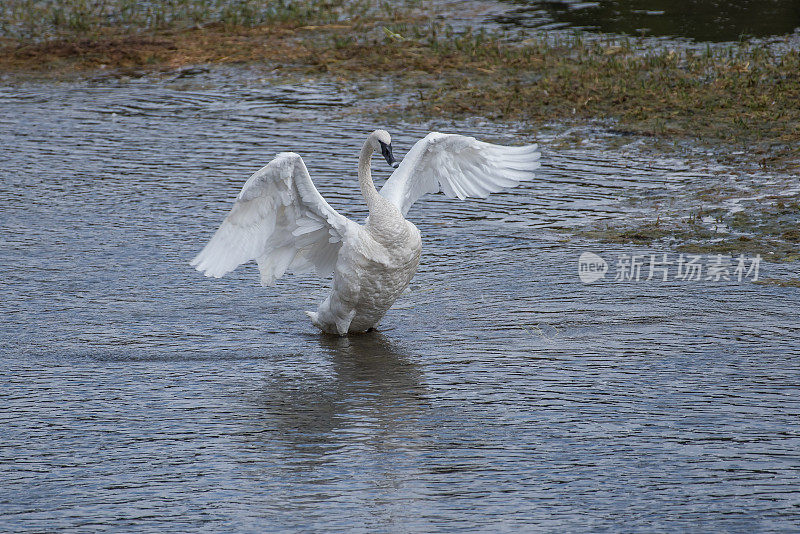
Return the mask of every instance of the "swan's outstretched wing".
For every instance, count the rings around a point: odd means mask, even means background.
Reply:
[[[294,153],[279,153],[276,158],[249,178],[237,198],[230,212],[204,249],[192,260],[191,265],[208,276],[221,277],[247,261],[257,260],[263,285],[270,285],[287,271],[302,272],[314,269],[323,276],[333,271],[344,237],[351,225],[357,225],[334,210],[317,191],[300,156]]]
[[[405,216],[412,204],[426,193],[444,192],[449,198],[486,197],[491,193],[515,186],[534,177],[534,170],[538,168],[540,154],[536,145],[509,147],[479,141],[472,137],[432,132],[415,144],[381,189],[380,194],[396,205]]]

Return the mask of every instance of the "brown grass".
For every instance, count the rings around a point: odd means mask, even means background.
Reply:
[[[61,40],[39,43],[8,45],[0,49],[0,70],[11,71],[49,71],[58,73],[66,69],[85,71],[102,67],[115,68],[165,69],[178,68],[190,64],[270,61],[279,59],[291,61],[302,61],[309,53],[302,43],[292,38],[294,30],[281,28],[241,28],[234,32],[222,25],[213,25],[200,29],[162,32],[152,35],[107,36],[93,39]]]
[[[633,133],[672,139],[694,139],[704,143],[744,147],[751,158],[767,165],[796,166],[800,152],[800,50],[789,50],[779,56],[761,47],[744,44],[704,53],[687,51],[633,51],[627,42],[586,43],[577,38],[555,43],[544,38],[509,45],[497,36],[469,32],[457,34],[435,25],[424,25],[409,18],[404,22],[395,21],[385,36],[379,29],[383,21],[363,18],[354,23],[302,26],[295,20],[254,27],[213,24],[199,29],[171,30],[116,36],[102,32],[91,38],[77,38],[40,42],[8,42],[0,47],[0,70],[52,72],[83,71],[99,68],[170,69],[198,63],[273,62],[359,80],[393,75],[400,87],[417,95],[409,111],[425,116],[480,116],[495,120],[526,122],[534,126],[550,121],[617,120],[619,129]]]

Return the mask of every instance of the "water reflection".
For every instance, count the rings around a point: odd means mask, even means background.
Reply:
[[[273,447],[276,440],[286,445],[284,460],[296,468],[312,468],[328,462],[330,454],[343,447],[356,445],[374,452],[388,451],[419,438],[412,421],[428,407],[420,369],[402,350],[381,333],[372,333],[348,338],[320,335],[317,340],[321,353],[293,368],[281,367],[267,379],[255,400],[258,420],[248,439],[256,447]]]
[[[498,22],[531,27],[549,28],[566,26],[607,33],[635,35],[683,37],[699,41],[721,42],[738,40],[744,37],[765,37],[790,34],[800,26],[800,3],[795,0],[773,0],[766,2],[759,0],[602,0],[591,2],[576,0],[515,0],[515,3],[524,3],[527,7],[498,17]]]

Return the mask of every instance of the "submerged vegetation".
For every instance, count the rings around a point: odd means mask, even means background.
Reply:
[[[734,256],[741,254],[752,255],[760,254],[765,260],[772,262],[800,262],[800,194],[790,195],[767,195],[736,203],[735,209],[720,207],[724,203],[723,198],[710,199],[704,195],[706,201],[716,201],[717,206],[702,208],[684,215],[678,210],[657,213],[656,220],[631,218],[623,221],[612,221],[569,232],[578,238],[585,238],[610,243],[628,243],[636,245],[663,243],[682,252],[698,254],[719,254]]]
[[[579,34],[557,37],[543,33],[526,39],[478,31],[456,31],[438,22],[434,8],[418,0],[373,1],[365,0],[155,0],[145,3],[122,0],[17,0],[0,5],[0,72],[34,71],[49,76],[99,69],[120,73],[169,71],[189,65],[215,63],[262,63],[288,73],[319,74],[369,87],[370,80],[388,82],[398,94],[407,95],[403,105],[383,111],[430,117],[483,117],[491,120],[516,121],[534,130],[549,122],[578,123],[599,119],[623,136],[638,135],[662,144],[689,142],[739,152],[748,163],[792,171],[800,168],[800,50],[795,46],[775,47],[745,42],[705,48],[650,45],[638,38],[585,39]],[[719,252],[763,252],[776,261],[798,260],[800,205],[775,203],[749,206],[750,211],[719,214],[718,226],[731,230],[725,235],[691,220],[671,224],[665,221],[587,230],[580,235],[603,240],[644,243],[668,240],[688,251]]]

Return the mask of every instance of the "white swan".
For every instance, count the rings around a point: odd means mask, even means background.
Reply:
[[[321,277],[334,272],[331,292],[315,312],[306,312],[316,326],[325,332],[339,335],[364,332],[374,328],[411,280],[418,266],[421,250],[420,234],[415,225],[404,218],[411,205],[425,193],[442,192],[450,198],[482,197],[531,179],[540,155],[536,145],[509,147],[490,144],[466,136],[431,133],[414,145],[399,166],[394,162],[390,136],[385,130],[378,130],[369,135],[361,150],[358,168],[359,185],[369,210],[365,225],[360,225],[341,215],[328,204],[316,189],[300,156],[290,152],[282,153],[248,179],[228,215],[204,249],[190,263],[207,276],[221,277],[247,261],[257,260],[263,286],[271,285],[287,271],[304,272],[314,269]],[[371,155],[379,150],[391,166],[398,167],[378,193],[371,177]]]

